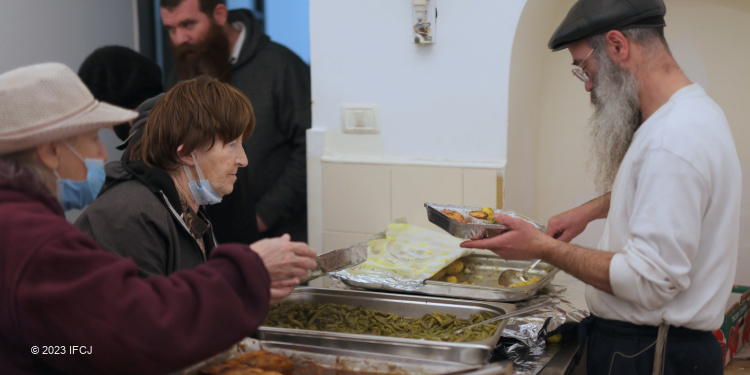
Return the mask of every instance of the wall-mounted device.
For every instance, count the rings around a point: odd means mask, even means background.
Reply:
[[[425,45],[434,44],[436,41],[437,10],[436,3],[437,0],[412,0],[413,8],[413,23],[414,43],[421,45]]]
[[[380,133],[378,117],[378,105],[372,104],[343,104],[341,109],[342,121],[342,133],[359,134],[376,134]]]

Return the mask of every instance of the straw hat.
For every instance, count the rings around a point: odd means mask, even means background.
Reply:
[[[86,132],[129,121],[137,117],[137,112],[128,110],[95,100],[91,93],[77,75],[65,65],[58,63],[45,63],[18,68],[0,75],[0,155],[27,149],[48,142],[60,140]]]

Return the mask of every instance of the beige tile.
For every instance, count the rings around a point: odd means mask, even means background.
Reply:
[[[323,233],[324,249],[316,249],[319,254],[333,250],[343,248],[359,242],[365,242],[372,238],[377,232],[370,233],[361,233],[339,232],[327,231]],[[384,224],[382,228],[378,232],[383,232],[386,228],[388,224]]]
[[[415,166],[392,166],[392,201],[391,205],[392,219],[406,217],[407,223],[431,229],[438,228],[427,220],[424,202],[432,202],[461,204],[463,196],[462,191],[463,180],[461,168],[447,167]]]
[[[463,204],[473,206],[483,207],[487,206],[494,207],[498,207],[497,202],[497,171],[493,169],[463,168]]]
[[[371,233],[382,231],[390,221],[390,188],[391,182],[389,166],[376,165],[323,162],[322,169],[323,231],[330,231]]]

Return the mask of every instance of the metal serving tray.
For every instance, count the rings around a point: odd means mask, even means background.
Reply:
[[[404,374],[427,375],[446,375],[461,371],[463,375],[475,374],[482,370],[480,374],[512,375],[512,363],[502,363],[490,369],[493,371],[483,371],[491,368],[482,369],[475,366],[460,363],[365,352],[347,349],[332,348],[312,346],[293,343],[266,341],[246,338],[228,350],[179,372],[182,375],[198,375],[200,369],[209,366],[216,365],[240,354],[258,350],[266,350],[272,353],[284,355],[297,365],[312,363],[328,369],[361,372],[371,374]]]
[[[454,236],[459,238],[476,239],[491,237],[504,233],[508,230],[508,226],[497,224],[488,224],[486,220],[477,219],[469,215],[469,211],[481,211],[482,207],[460,205],[428,202],[423,205],[426,207],[428,220]],[[515,212],[510,210],[494,209],[494,213],[501,213],[526,220],[542,231],[544,231],[545,226]],[[459,212],[464,216],[467,222],[463,223],[453,220],[441,211],[447,209]]]
[[[499,286],[497,282],[500,273],[507,269],[523,270],[530,265],[533,260],[505,260],[498,256],[476,254],[460,258],[471,273],[464,272],[454,275],[458,279],[457,283],[446,282],[434,277],[425,281],[424,286],[416,290],[407,292],[428,295],[457,298],[464,298],[487,301],[511,302],[527,299],[535,295],[552,281],[559,268],[541,261],[535,268],[531,270],[530,275],[539,277],[540,281],[530,285],[510,288]],[[348,286],[366,289],[402,292],[406,292],[386,284],[376,283],[363,283],[345,279],[340,280]],[[475,283],[476,285],[461,284],[462,282]]]
[[[503,319],[494,335],[484,340],[465,343],[459,343],[369,335],[282,328],[262,326],[258,329],[258,338],[265,340],[288,342],[299,344],[360,351],[477,365],[483,364],[487,360],[500,337],[506,323]],[[398,314],[408,317],[418,317],[436,311],[453,314],[461,318],[467,318],[471,315],[485,311],[495,316],[515,310],[514,306],[510,304],[464,301],[446,298],[350,290],[341,290],[299,287],[280,303],[330,303],[357,306]]]

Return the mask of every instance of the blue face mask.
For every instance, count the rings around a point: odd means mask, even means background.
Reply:
[[[68,148],[81,160],[84,162],[87,168],[87,180],[83,181],[79,181],[68,179],[61,179],[56,170],[54,172],[57,178],[57,198],[64,210],[81,209],[93,202],[104,184],[106,177],[104,167],[104,162],[100,159],[83,158],[69,145],[65,143]]]
[[[220,203],[222,199],[212,188],[209,181],[205,179],[193,153],[191,153],[194,163],[197,172],[201,183],[197,183],[194,179],[190,170],[186,165],[182,165],[187,177],[189,188],[195,200],[198,205],[210,205]]]

